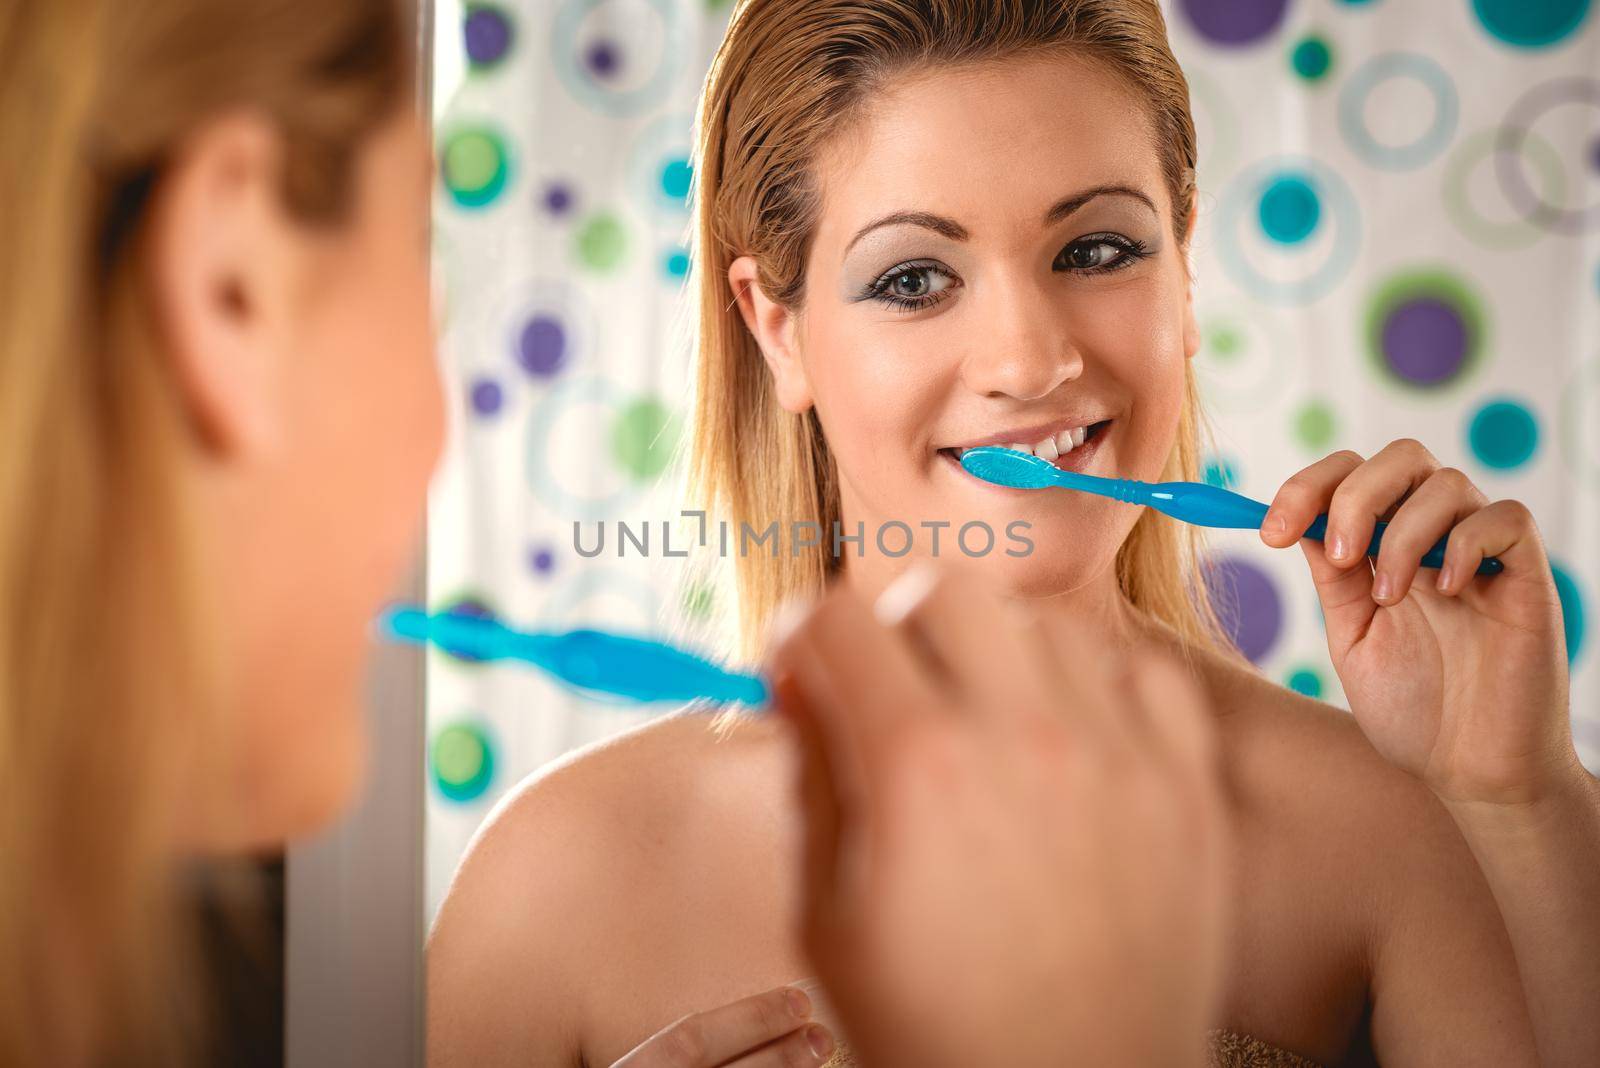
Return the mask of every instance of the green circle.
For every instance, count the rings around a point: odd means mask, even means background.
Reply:
[[[1320,698],[1324,690],[1324,682],[1320,673],[1311,667],[1299,667],[1289,673],[1284,684],[1293,691],[1312,698]]]
[[[1512,400],[1500,399],[1485,404],[1473,415],[1468,428],[1468,443],[1475,457],[1487,467],[1503,470],[1514,469],[1526,463],[1536,451],[1539,438],[1538,422],[1529,407]]]
[[[1294,47],[1291,53],[1291,67],[1297,75],[1307,81],[1319,81],[1327,75],[1332,65],[1332,51],[1327,41],[1319,36],[1313,35],[1301,39]]]
[[[626,255],[628,240],[625,225],[614,215],[607,212],[599,212],[587,218],[577,231],[575,238],[577,257],[583,265],[597,271],[609,271],[618,266]]]
[[[1523,216],[1502,220],[1484,218],[1471,201],[1467,184],[1474,168],[1496,152],[1500,130],[1491,128],[1479,131],[1463,141],[1448,160],[1442,183],[1441,200],[1452,221],[1463,234],[1481,246],[1493,250],[1510,250],[1529,246],[1544,236],[1545,231]],[[1523,155],[1539,182],[1539,196],[1542,201],[1553,204],[1564,203],[1566,196],[1565,165],[1556,150],[1544,139],[1527,130],[1523,142]]]
[[[1336,418],[1330,406],[1322,400],[1312,400],[1301,406],[1295,414],[1293,427],[1296,438],[1311,451],[1316,452],[1326,449],[1334,438],[1336,427]]]
[[[440,169],[441,179],[457,204],[467,208],[480,208],[494,201],[508,184],[510,169],[509,156],[503,140],[496,132],[485,127],[469,127],[454,131],[446,137],[440,153]]]
[[[1420,267],[1396,272],[1381,282],[1369,300],[1364,331],[1368,356],[1380,379],[1400,387],[1409,394],[1444,396],[1467,380],[1480,362],[1486,341],[1487,319],[1484,303],[1457,274],[1444,268]],[[1390,367],[1383,351],[1383,330],[1389,315],[1399,305],[1418,298],[1430,298],[1450,305],[1461,317],[1467,334],[1465,351],[1460,368],[1448,380],[1422,385],[1405,380]]]
[[[1214,326],[1208,333],[1207,346],[1216,357],[1225,361],[1238,354],[1243,344],[1243,339],[1237,329],[1231,325]]]
[[[436,786],[447,799],[458,802],[465,802],[477,799],[488,789],[494,774],[493,748],[484,729],[475,723],[463,721],[444,726],[435,736],[430,749],[430,761]]]
[[[618,416],[612,428],[611,442],[613,455],[619,465],[635,479],[643,481],[658,477],[670,463],[677,438],[677,421],[669,410],[656,398],[646,396],[631,403]]]
[[[711,616],[716,603],[715,590],[710,584],[703,582],[695,582],[688,585],[683,594],[682,607],[685,614],[691,618],[698,620],[705,620]]]

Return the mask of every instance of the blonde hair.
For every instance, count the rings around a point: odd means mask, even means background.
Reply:
[[[0,0],[0,392],[0,726],[0,1064],[66,1063],[106,1057],[167,1062],[197,1054],[194,958],[180,910],[171,820],[180,773],[224,727],[210,700],[215,675],[189,562],[196,547],[177,461],[187,432],[149,301],[143,209],[187,135],[223,110],[251,109],[276,123],[286,142],[283,200],[304,221],[335,224],[347,209],[355,160],[365,136],[404,102],[412,71],[406,18],[398,0]]]
[[[694,242],[699,307],[695,418],[689,473],[692,490],[708,510],[731,525],[811,520],[827,533],[840,518],[836,470],[814,409],[799,416],[781,409],[758,347],[738,312],[726,275],[735,257],[753,256],[762,290],[772,300],[795,309],[804,301],[805,264],[820,205],[812,167],[822,145],[895,73],[936,64],[972,64],[1038,52],[1069,51],[1106,64],[1148,104],[1172,207],[1175,238],[1186,243],[1195,188],[1196,143],[1186,80],[1167,43],[1164,19],[1153,0],[809,0],[744,0],[737,8],[707,78],[698,116]],[[1186,646],[1229,650],[1201,577],[1200,540],[1192,529],[1146,509],[1120,548],[1115,565],[1120,588],[1132,605],[1175,630]],[[839,567],[838,559],[821,547],[798,554],[741,554],[736,563],[741,655],[756,658],[775,608],[789,599],[815,596]],[[1192,367],[1185,367],[1185,402],[1163,479],[1198,478],[1202,422]]]

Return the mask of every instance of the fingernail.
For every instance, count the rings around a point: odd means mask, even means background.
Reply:
[[[1390,575],[1383,572],[1379,572],[1374,582],[1373,595],[1376,601],[1388,601],[1392,595],[1394,583]]]
[[[810,1015],[811,1005],[809,997],[802,991],[794,987],[789,987],[786,991],[786,997],[794,1016],[800,1019],[805,1019]]]
[[[1448,564],[1440,569],[1436,582],[1436,589],[1441,590],[1446,590],[1450,588],[1453,578],[1452,568]]]
[[[1335,533],[1330,536],[1328,543],[1328,554],[1335,559],[1343,559],[1349,554],[1346,540],[1342,534]]]
[[[819,1061],[823,1061],[831,1055],[834,1049],[834,1042],[827,1030],[819,1025],[812,1024],[806,1030],[806,1040],[809,1046]]]
[[[1262,525],[1262,530],[1274,538],[1281,536],[1287,532],[1287,520],[1281,513],[1269,512]]]

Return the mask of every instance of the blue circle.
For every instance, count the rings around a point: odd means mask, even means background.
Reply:
[[[1216,230],[1218,255],[1225,270],[1239,285],[1259,300],[1282,304],[1306,304],[1326,295],[1341,281],[1357,257],[1361,242],[1359,207],[1347,184],[1329,167],[1306,156],[1285,156],[1265,158],[1238,174],[1224,190],[1219,207]],[[1318,225],[1323,226],[1322,217],[1326,214],[1334,236],[1324,259],[1305,277],[1287,280],[1268,277],[1245,256],[1240,227],[1247,212],[1255,209],[1258,225],[1251,232],[1259,232],[1260,203],[1274,181],[1286,174],[1294,174],[1309,184],[1319,204]]]
[[[1321,698],[1323,691],[1323,680],[1319,673],[1309,668],[1298,668],[1287,677],[1286,684],[1290,690],[1312,698]]]
[[[1207,459],[1202,476],[1204,483],[1226,489],[1234,489],[1238,484],[1237,466],[1230,457],[1216,456]]]
[[[1563,615],[1563,626],[1569,664],[1575,662],[1582,648],[1586,632],[1586,614],[1584,598],[1580,589],[1570,573],[1561,567],[1553,564],[1552,571]]]
[[[1472,416],[1468,429],[1468,443],[1475,457],[1487,467],[1503,470],[1514,469],[1526,463],[1535,453],[1539,439],[1538,422],[1529,408],[1513,400],[1503,399],[1486,403]]]
[[[1415,53],[1391,52],[1372,57],[1351,75],[1340,95],[1338,108],[1340,129],[1349,147],[1366,162],[1381,169],[1410,170],[1429,162],[1447,147],[1454,135],[1459,117],[1459,101],[1452,80],[1434,60]],[[1413,141],[1402,145],[1386,145],[1376,140],[1366,126],[1364,111],[1367,97],[1379,84],[1397,77],[1408,77],[1420,82],[1434,96],[1434,116],[1429,128]]]
[[[689,255],[681,248],[675,248],[667,252],[663,262],[664,271],[668,277],[675,280],[681,280],[687,276],[691,267]]]
[[[498,64],[509,51],[513,36],[513,29],[506,12],[497,5],[468,3],[463,22],[463,36],[466,55],[473,70],[483,70]]]
[[[1267,236],[1282,244],[1294,244],[1302,241],[1315,231],[1321,215],[1321,206],[1315,190],[1305,176],[1295,173],[1286,173],[1275,177],[1261,195],[1257,210],[1260,224]]]
[[[656,106],[667,97],[678,68],[678,60],[688,52],[681,23],[673,0],[645,0],[662,22],[663,34],[660,60],[648,79],[629,89],[618,88],[608,84],[619,60],[614,44],[608,41],[593,42],[585,52],[578,47],[578,36],[583,21],[591,12],[609,5],[610,0],[565,0],[555,16],[551,32],[552,57],[558,78],[574,98],[590,108],[615,117],[629,117],[641,114]]]
[[[662,169],[660,181],[662,191],[667,197],[677,200],[686,200],[690,191],[692,180],[692,166],[687,160],[679,158],[668,161]]]
[[[1492,37],[1507,44],[1522,48],[1543,48],[1560,42],[1577,30],[1585,20],[1590,6],[1589,0],[1473,0],[1473,8],[1479,22]]]

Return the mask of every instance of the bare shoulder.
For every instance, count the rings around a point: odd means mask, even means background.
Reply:
[[[1241,953],[1252,971],[1271,972],[1278,957],[1306,950],[1341,964],[1335,972],[1362,977],[1366,1006],[1350,1003],[1350,1013],[1370,1012],[1369,1028],[1379,1058],[1401,1064],[1449,1049],[1469,1059],[1492,1052],[1498,1063],[1525,1063],[1531,1037],[1510,942],[1486,881],[1450,814],[1423,783],[1385,761],[1370,744],[1351,713],[1285,689],[1243,667],[1210,673],[1240,841],[1240,898],[1253,917]],[[1335,990],[1305,991],[1306,995],[1337,999]]]
[[[765,720],[679,712],[575,752],[533,774],[503,799],[471,842],[442,905],[428,944],[430,1064],[577,1063],[597,1017],[613,1017],[619,977],[647,975],[685,931],[685,917],[736,915],[749,888],[750,850],[765,856],[775,850],[788,750],[780,728]]]

